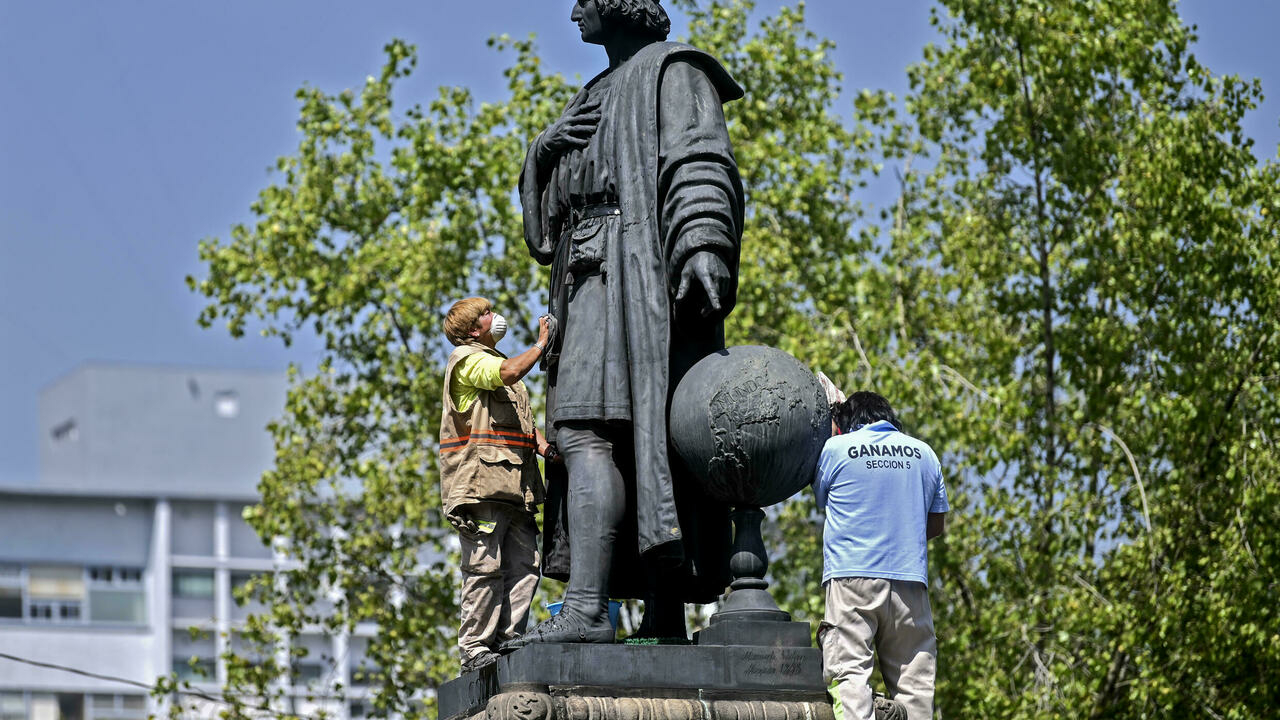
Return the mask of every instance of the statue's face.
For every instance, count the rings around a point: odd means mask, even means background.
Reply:
[[[570,19],[579,25],[582,41],[592,44],[603,44],[605,37],[605,27],[595,0],[575,0]]]

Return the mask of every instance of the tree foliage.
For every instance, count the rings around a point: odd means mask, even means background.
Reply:
[[[289,344],[297,333],[312,333],[322,341],[323,355],[314,374],[294,368],[283,418],[271,426],[276,448],[275,467],[259,483],[263,501],[245,517],[263,538],[281,538],[291,564],[277,579],[260,578],[247,593],[267,602],[270,610],[251,619],[246,635],[270,648],[309,628],[335,634],[375,626],[380,629],[368,646],[369,668],[358,682],[372,686],[373,711],[425,712],[430,708],[413,702],[416,693],[457,674],[450,656],[458,617],[451,552],[440,510],[436,447],[446,341],[440,328],[444,309],[461,296],[486,295],[511,318],[516,342],[527,341],[543,279],[523,247],[520,208],[512,193],[528,137],[555,117],[572,92],[562,77],[544,74],[530,42],[501,39],[490,44],[513,55],[505,101],[478,104],[466,88],[444,88],[431,103],[395,111],[394,87],[415,68],[414,48],[398,40],[386,46],[387,64],[359,90],[331,95],[313,87],[299,90],[301,143],[296,154],[278,160],[279,182],[265,189],[251,208],[257,221],[233,228],[229,242],[206,240],[199,250],[209,274],[189,284],[212,301],[199,318],[206,327],[221,319],[237,337],[251,324]],[[232,653],[227,684],[235,696],[278,696],[290,666],[264,651],[258,659]]]
[[[1259,83],[1212,75],[1190,53],[1194,37],[1169,2],[977,2],[945,0],[933,15],[941,37],[912,68],[904,113],[876,126],[882,156],[902,170],[902,200],[885,214],[868,292],[850,294],[869,380],[904,407],[913,427],[942,451],[955,506],[952,531],[933,548],[940,639],[940,709],[944,717],[1264,717],[1276,703],[1280,632],[1274,605],[1278,475],[1275,457],[1277,340],[1277,165],[1258,163],[1239,123],[1260,97]]]
[[[1194,39],[1170,0],[942,0],[933,16],[940,38],[909,71],[911,90],[902,102],[872,89],[852,93],[852,115],[838,112],[842,80],[831,61],[832,44],[805,27],[803,3],[756,21],[747,0],[685,1],[691,42],[721,57],[749,95],[725,110],[749,197],[738,304],[728,323],[729,342],[780,346],[850,389],[877,388],[942,455],[953,504],[949,533],[931,546],[940,658],[938,707],[942,717],[1264,717],[1280,700],[1280,628],[1275,609],[1280,541],[1277,380],[1280,374],[1277,163],[1257,161],[1239,122],[1261,97],[1257,82],[1212,75],[1192,55]],[[525,252],[514,187],[528,139],[556,116],[577,85],[542,70],[532,41],[494,40],[511,58],[506,95],[480,104],[463,88],[447,88],[428,105],[397,110],[395,88],[414,68],[414,49],[398,41],[387,46],[387,65],[358,92],[300,91],[299,149],[277,162],[278,178],[251,207],[256,220],[200,247],[208,274],[189,283],[210,300],[200,322],[291,339],[300,332],[319,336],[325,350],[315,373],[295,371],[283,418],[272,426],[278,457],[248,518],[263,537],[280,538],[291,564],[250,590],[269,605],[244,631],[270,648],[309,628],[348,632],[377,623],[368,651],[377,712],[431,712],[414,694],[455,676],[456,599],[449,536],[439,511],[435,445],[446,343],[439,328],[443,310],[458,296],[487,295],[513,320],[514,343],[528,342],[547,281]],[[775,597],[800,619],[822,616],[820,518],[807,493],[775,509],[770,531]],[[228,695],[273,698],[291,664],[286,654],[231,654]],[[901,190],[897,204],[871,211],[858,198],[885,166],[893,169]]]

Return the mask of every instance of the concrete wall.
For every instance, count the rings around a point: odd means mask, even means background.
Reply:
[[[150,628],[111,629],[49,625],[42,626],[28,625],[0,628],[0,645],[8,654],[54,664],[62,664],[149,684],[154,683],[157,676],[168,672],[169,667],[157,668],[153,661],[153,636]],[[17,689],[65,692],[132,692],[128,686],[10,661],[0,661],[0,690]]]
[[[0,561],[31,563],[71,563],[85,565],[114,565],[144,567],[148,564],[152,535],[152,505],[150,501],[127,499],[56,497],[0,495]]]
[[[272,465],[274,450],[265,425],[282,414],[287,387],[282,372],[240,372],[167,368],[90,365],[79,369],[41,392],[39,418],[41,466],[40,487],[85,492],[150,496],[251,499],[256,496],[256,485],[263,471]]]

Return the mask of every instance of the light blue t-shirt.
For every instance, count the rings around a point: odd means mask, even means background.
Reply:
[[[950,510],[937,456],[927,444],[898,431],[888,421],[881,421],[829,439],[824,445],[813,485],[819,508],[825,508],[826,516],[823,535],[824,583],[835,577],[867,577],[914,581],[927,584],[926,515]]]

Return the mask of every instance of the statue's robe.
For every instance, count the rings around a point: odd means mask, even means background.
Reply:
[[[629,422],[634,458],[620,458],[619,468],[628,479],[628,515],[617,536],[609,594],[614,597],[643,597],[646,575],[637,564],[640,555],[664,570],[664,583],[678,585],[685,602],[713,602],[727,587],[730,534],[726,506],[706,497],[668,447],[667,420],[670,396],[682,376],[697,360],[724,347],[723,323],[678,316],[673,302],[685,262],[701,250],[715,253],[729,268],[734,284],[721,303],[726,315],[734,305],[743,215],[743,191],[720,104],[742,97],[742,90],[713,57],[686,44],[663,42],[648,45],[616,69],[600,74],[579,93],[600,98],[602,119],[587,151],[573,151],[539,172],[533,142],[520,181],[526,241],[533,257],[551,268],[551,310],[563,323],[548,366],[548,437],[554,440],[557,421]],[[621,215],[601,222],[616,235],[604,238],[600,272],[566,289],[574,226],[571,207],[616,199]],[[548,499],[544,514],[544,575],[565,580],[569,567],[564,504],[567,484],[563,467],[548,466]],[[604,302],[572,301],[580,292]],[[587,341],[584,329],[598,333],[597,342]],[[692,293],[701,296],[701,285],[695,281]]]

